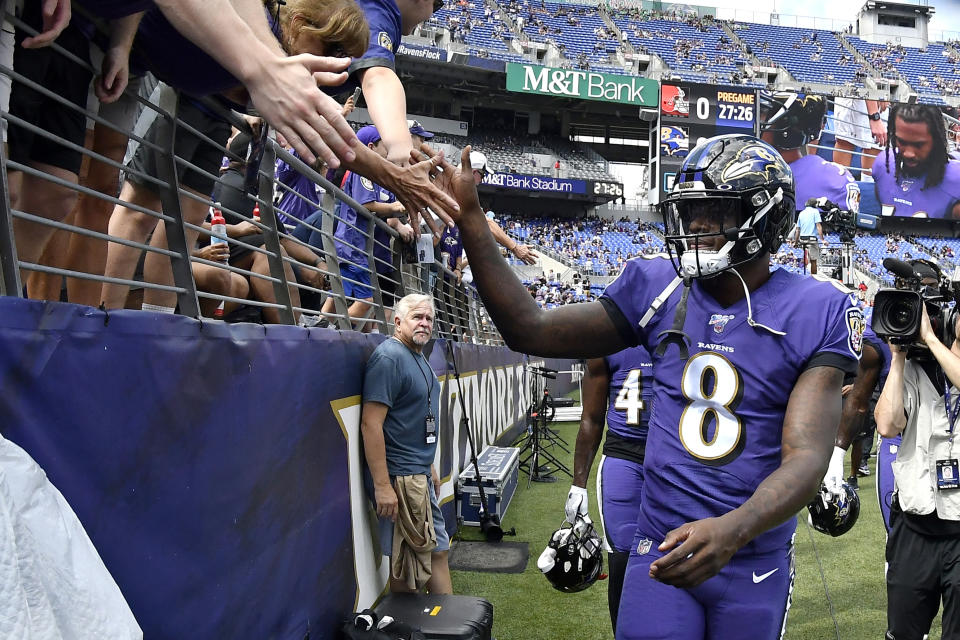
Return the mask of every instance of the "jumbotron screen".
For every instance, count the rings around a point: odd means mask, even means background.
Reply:
[[[956,150],[960,132],[955,108],[923,104],[890,102],[807,94],[784,91],[766,92],[751,89],[697,85],[674,86],[666,83],[661,86],[660,121],[660,187],[663,194],[672,190],[674,174],[699,139],[722,133],[753,133],[755,124],[760,135],[778,149],[790,165],[796,180],[796,208],[802,210],[811,199],[826,197],[842,210],[882,217],[922,218],[960,220],[960,154]]]

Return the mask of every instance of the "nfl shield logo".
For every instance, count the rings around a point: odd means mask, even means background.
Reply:
[[[722,334],[727,323],[736,317],[734,315],[712,314],[708,324],[713,327],[714,332],[717,334]]]
[[[652,540],[644,538],[639,543],[637,549],[637,555],[645,555],[651,551],[652,545]]]

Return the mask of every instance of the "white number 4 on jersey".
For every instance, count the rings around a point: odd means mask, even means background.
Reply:
[[[630,425],[639,425],[640,421],[640,414],[644,407],[644,403],[641,397],[642,383],[640,369],[634,369],[630,371],[617,396],[614,404],[614,408],[619,411],[624,411],[627,415],[626,422]]]

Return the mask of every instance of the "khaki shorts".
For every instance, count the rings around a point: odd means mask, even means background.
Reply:
[[[806,251],[810,261],[819,261],[820,257],[820,249],[818,239],[816,236],[806,236],[800,238],[801,245]]]

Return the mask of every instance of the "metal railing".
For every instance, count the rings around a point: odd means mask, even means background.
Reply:
[[[400,234],[312,167],[284,148],[266,127],[259,134],[241,114],[212,99],[195,100],[163,85],[158,90],[124,93],[125,108],[112,111],[140,114],[124,123],[100,110],[77,106],[58,84],[19,71],[14,61],[0,59],[0,74],[12,79],[12,106],[0,114],[15,144],[0,150],[0,295],[59,299],[66,278],[67,300],[105,308],[172,308],[191,318],[214,318],[220,306],[228,320],[242,318],[254,321],[392,332],[391,303],[409,292],[430,292],[436,303],[438,336],[500,345],[501,340],[472,287],[461,283],[437,258],[428,263],[405,259]],[[76,118],[80,114],[93,128],[84,145],[53,132],[18,99],[31,90],[48,112]],[[227,244],[231,259],[221,263],[201,251],[212,231],[206,216],[217,208],[228,218]],[[50,51],[93,77],[97,73],[83,51],[69,51],[55,42]],[[115,141],[111,154],[97,146],[101,134],[128,141],[135,157],[124,164]],[[79,175],[66,168],[50,169],[61,151],[84,159]],[[79,262],[60,249],[79,239],[96,247]],[[228,146],[227,126],[252,140],[245,150]],[[275,160],[287,163],[296,179],[284,182],[277,179]],[[282,202],[301,203],[302,220],[277,206]],[[100,212],[97,224],[87,224],[83,208]],[[18,28],[31,35],[36,31],[13,16],[7,17]],[[135,134],[136,123],[154,119],[146,134]],[[95,177],[123,188],[100,189],[93,184]],[[86,295],[73,292],[77,282],[86,283]],[[213,197],[214,192],[232,194],[231,199]]]

